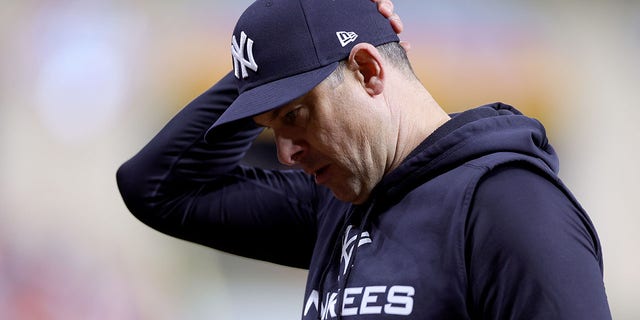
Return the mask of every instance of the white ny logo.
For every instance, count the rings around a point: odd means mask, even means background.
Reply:
[[[233,36],[232,41],[232,55],[234,62],[234,66],[235,76],[240,80],[239,69],[241,67],[242,78],[248,78],[247,67],[257,73],[258,67],[255,61],[253,55],[252,49],[253,45],[253,40],[248,38],[243,30],[240,37],[240,45],[238,45],[235,35]],[[245,43],[247,50],[248,60],[245,59],[244,55]]]

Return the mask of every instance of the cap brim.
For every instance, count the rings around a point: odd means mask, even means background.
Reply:
[[[215,122],[207,131],[205,135],[205,140],[208,141],[210,136],[215,133],[215,129],[227,124],[272,110],[292,101],[302,96],[310,91],[330,75],[338,67],[338,61],[326,66],[292,76],[267,83],[241,93],[227,109]]]

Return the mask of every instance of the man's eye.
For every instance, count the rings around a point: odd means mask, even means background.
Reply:
[[[295,123],[299,109],[297,108],[288,112],[284,115],[283,119],[285,123],[291,125],[295,124]]]

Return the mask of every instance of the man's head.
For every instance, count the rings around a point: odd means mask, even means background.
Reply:
[[[256,1],[241,17],[235,30],[232,46],[235,73],[238,80],[240,96],[211,128],[207,134],[212,134],[217,126],[232,125],[237,120],[252,117],[256,123],[274,129],[280,162],[289,165],[297,165],[316,178],[316,183],[328,186],[339,199],[355,203],[362,203],[367,199],[372,189],[393,166],[398,164],[398,137],[400,118],[388,106],[392,95],[383,94],[387,83],[390,78],[408,78],[415,79],[403,48],[397,43],[398,39],[386,18],[381,15],[373,2],[366,0],[323,1],[311,0]]]

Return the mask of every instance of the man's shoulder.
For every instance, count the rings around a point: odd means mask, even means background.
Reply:
[[[540,209],[562,203],[562,205],[571,204],[571,200],[567,196],[564,191],[562,186],[558,183],[555,177],[535,166],[525,163],[509,163],[492,169],[482,176],[475,190],[474,199],[475,204],[489,205],[496,209],[513,209],[517,208],[531,210],[535,208]]]

